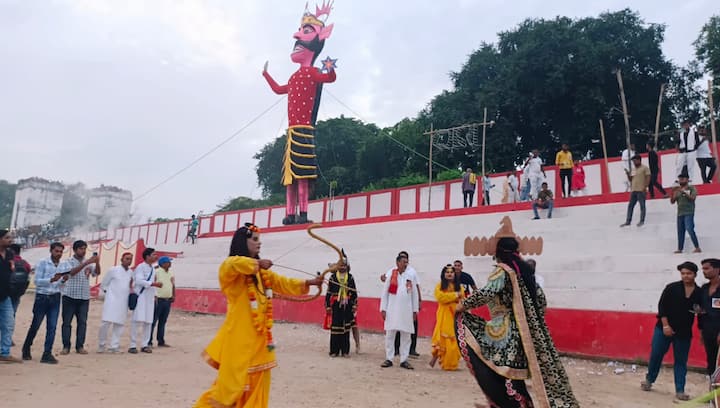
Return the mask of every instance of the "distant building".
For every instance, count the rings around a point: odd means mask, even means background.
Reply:
[[[62,183],[33,177],[27,179],[19,180],[16,188],[15,199],[11,221],[11,228],[22,228],[35,225],[43,225],[51,222],[60,216],[65,192],[65,187]]]
[[[96,188],[86,190],[83,184],[64,185],[63,183],[34,177],[18,181],[11,221],[11,228],[18,229],[41,226],[61,220],[65,228],[83,226],[105,229],[109,226],[117,226],[129,221],[132,201],[132,192],[115,187],[102,185]]]
[[[87,191],[87,217],[89,222],[98,226],[103,229],[108,228],[108,226],[117,226],[129,221],[131,211],[132,199],[132,192],[111,186],[102,186]]]

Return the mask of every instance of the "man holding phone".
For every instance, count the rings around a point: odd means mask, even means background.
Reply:
[[[46,332],[43,355],[40,361],[47,364],[57,364],[57,360],[52,354],[52,349],[55,337],[61,297],[60,292],[60,285],[70,277],[68,272],[62,273],[62,265],[60,261],[64,248],[63,243],[55,242],[50,245],[50,257],[39,262],[35,269],[35,283],[36,291],[33,309],[33,318],[22,348],[22,360],[32,360],[31,347],[43,320],[46,319]]]
[[[68,272],[69,277],[62,287],[62,334],[63,348],[61,355],[70,354],[72,322],[74,316],[77,324],[76,337],[76,353],[81,354],[88,354],[84,347],[87,325],[87,318],[89,307],[90,291],[89,276],[98,276],[100,272],[99,258],[95,252],[90,259],[85,259],[87,245],[86,241],[78,240],[73,243],[73,256],[63,263],[62,272]]]

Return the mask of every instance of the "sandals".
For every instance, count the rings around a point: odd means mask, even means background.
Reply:
[[[412,370],[415,368],[406,361],[400,364],[400,368],[401,367],[405,369]]]
[[[644,391],[650,391],[652,388],[652,383],[651,383],[647,381],[642,381],[641,384],[641,389]]]
[[[387,368],[393,366],[393,365],[392,361],[388,360],[385,360],[381,365],[382,368]]]
[[[677,393],[676,395],[676,399],[680,401],[688,401],[690,400],[690,396],[688,394],[684,393]]]

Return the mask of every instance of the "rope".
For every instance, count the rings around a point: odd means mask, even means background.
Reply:
[[[133,202],[137,202],[168,182],[195,165],[202,160],[239,135],[258,120],[277,106],[280,102],[284,100],[283,96],[252,119],[238,130],[209,150],[179,170],[164,179],[132,200]]]
[[[381,130],[380,134],[390,139],[394,142],[399,145],[406,150],[426,160],[430,161],[429,157],[422,154],[411,148],[395,138],[383,130]],[[339,104],[345,108],[353,114],[358,118],[364,122],[369,123],[358,113],[340,100],[333,94],[327,90],[323,90]],[[452,170],[451,168],[444,166],[444,165],[433,160],[432,163],[446,170]]]
[[[314,274],[306,271],[291,267],[280,265],[273,263],[273,267],[278,267],[289,270],[301,273],[315,278],[318,277],[318,273]],[[339,287],[344,288],[347,290],[357,292],[357,289],[338,283],[340,282],[335,282],[333,283],[339,286]],[[325,279],[323,281],[324,283],[329,285],[329,280]]]

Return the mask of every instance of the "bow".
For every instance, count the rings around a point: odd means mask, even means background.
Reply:
[[[337,253],[339,257],[337,262],[328,266],[329,267],[322,272],[318,272],[318,276],[323,278],[326,283],[326,275],[338,271],[341,266],[345,264],[345,258],[341,249],[326,239],[313,232],[314,229],[323,227],[321,224],[312,224],[307,228],[307,232],[310,236],[312,238],[319,241],[333,249]],[[283,295],[279,296],[276,294],[273,296],[293,301],[306,302],[317,299],[322,294],[322,286],[318,287],[317,293],[305,296],[289,296]]]

